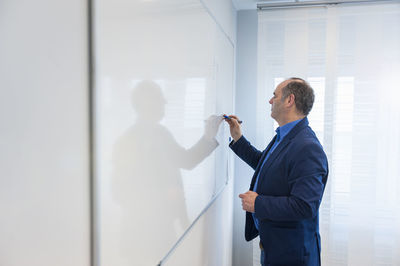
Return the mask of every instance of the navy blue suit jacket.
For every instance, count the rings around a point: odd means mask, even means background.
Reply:
[[[235,142],[230,144],[231,149],[243,160],[255,170],[249,190],[253,190],[256,177],[260,171],[257,189],[258,195],[255,202],[255,215],[259,222],[259,232],[255,227],[252,214],[246,211],[245,239],[249,241],[260,235],[260,239],[265,251],[265,260],[267,265],[305,265],[309,266],[320,265],[320,250],[319,219],[318,212],[328,175],[328,165],[327,158],[315,134],[308,125],[308,121],[305,117],[288,133],[271,154],[262,168],[260,168],[268,151],[274,142],[275,138],[271,141],[266,149],[262,152],[253,147],[243,136]]]

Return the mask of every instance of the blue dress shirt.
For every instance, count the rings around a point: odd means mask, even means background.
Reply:
[[[261,171],[262,168],[268,159],[270,155],[279,144],[284,138],[302,119],[299,119],[286,124],[284,126],[276,128],[276,138],[274,143],[271,148],[268,152],[262,164],[259,172],[257,176],[253,191],[257,192],[257,187]],[[259,229],[259,222],[257,218],[255,217],[255,213],[252,213],[254,222],[257,229],[258,231]]]

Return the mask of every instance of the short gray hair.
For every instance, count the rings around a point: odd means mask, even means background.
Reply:
[[[287,80],[291,81],[287,85],[282,88],[282,101],[288,97],[292,93],[295,97],[295,103],[297,110],[301,112],[302,114],[307,116],[312,109],[315,97],[314,92],[311,86],[304,80],[296,77],[293,77]]]

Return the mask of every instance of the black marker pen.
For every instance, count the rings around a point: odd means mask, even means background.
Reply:
[[[224,115],[223,116],[223,117],[229,120],[231,119],[231,117]],[[240,124],[244,121],[239,120],[238,119],[238,123]]]

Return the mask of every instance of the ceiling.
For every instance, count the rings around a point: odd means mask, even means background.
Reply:
[[[232,1],[234,5],[237,10],[250,9],[256,9],[256,5],[258,1],[256,0],[232,0]]]
[[[235,6],[237,10],[250,9],[256,9],[257,4],[260,3],[281,3],[286,2],[284,3],[293,2],[298,2],[299,0],[232,0],[232,1]],[[304,0],[301,0],[302,1]]]

